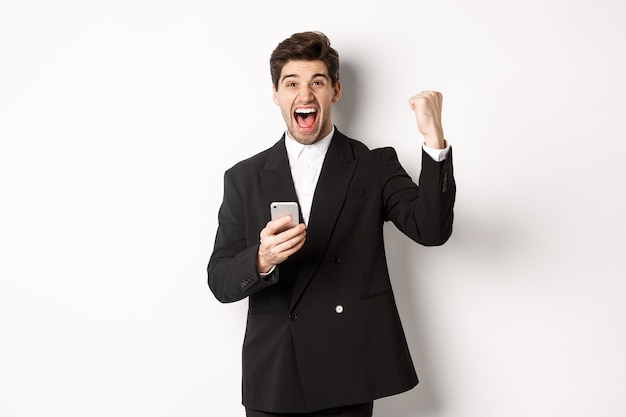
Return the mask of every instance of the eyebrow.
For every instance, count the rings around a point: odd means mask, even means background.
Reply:
[[[298,79],[301,77],[297,74],[286,74],[281,78],[281,82],[285,81],[288,78],[294,78]],[[317,73],[313,75],[312,79],[314,79],[320,77],[321,77],[327,80],[329,79],[329,76],[323,73]]]

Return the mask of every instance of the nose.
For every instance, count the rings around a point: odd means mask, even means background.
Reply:
[[[302,85],[299,90],[298,95],[299,95],[301,100],[305,102],[307,102],[312,101],[313,97],[313,92],[310,86],[306,85]]]

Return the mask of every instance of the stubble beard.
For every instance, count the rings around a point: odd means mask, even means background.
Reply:
[[[320,120],[314,131],[307,133],[303,134],[297,130],[297,124],[295,124],[295,121],[291,120],[289,125],[287,129],[291,137],[301,144],[305,145],[309,145],[313,144],[317,142],[327,135],[331,130],[330,128],[326,129],[328,123],[323,124]],[[324,133],[327,129],[329,131]]]

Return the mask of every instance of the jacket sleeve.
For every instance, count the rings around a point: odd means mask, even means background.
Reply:
[[[258,250],[258,240],[249,245],[250,239],[248,235],[258,236],[260,229],[252,232],[246,230],[247,224],[245,216],[244,199],[233,180],[234,176],[231,171],[227,171],[224,176],[224,198],[218,213],[218,227],[213,250],[207,267],[209,287],[216,298],[223,303],[237,301],[278,282],[278,268],[271,274],[265,277],[261,277],[256,270],[256,258]]]
[[[383,186],[383,197],[387,216],[386,220],[390,220],[406,235],[413,240],[425,246],[435,246],[444,244],[452,234],[453,213],[456,191],[456,186],[453,173],[452,156],[452,150],[446,160],[439,162],[435,161],[422,150],[422,167],[417,187],[411,179],[399,162],[395,150],[387,147],[381,166],[381,178]]]

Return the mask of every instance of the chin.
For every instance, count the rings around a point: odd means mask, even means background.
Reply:
[[[293,129],[290,133],[293,139],[294,139],[299,143],[306,145],[312,144],[320,140],[321,136],[319,130],[317,130],[307,133],[303,133],[297,130],[293,131]]]

